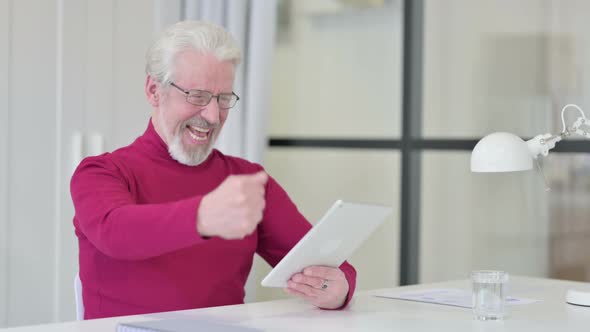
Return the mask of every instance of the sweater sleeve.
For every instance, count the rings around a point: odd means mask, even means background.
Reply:
[[[141,260],[154,257],[193,245],[206,240],[200,237],[196,229],[196,213],[201,200],[200,196],[168,203],[156,204],[138,204],[130,191],[129,182],[114,163],[104,156],[87,158],[80,164],[73,176],[70,185],[71,194],[75,210],[75,222],[81,231],[98,250],[110,257],[123,260]]]
[[[258,228],[258,233],[259,239],[257,253],[267,262],[274,267],[306,233],[310,230],[312,226],[298,210],[287,194],[273,178],[269,177],[266,190],[266,206],[263,220]],[[356,285],[356,269],[346,261],[338,267],[343,271],[348,282],[349,286],[349,291],[346,301],[340,309],[344,308],[352,299]]]

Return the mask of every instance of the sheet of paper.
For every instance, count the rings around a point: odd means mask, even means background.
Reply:
[[[393,291],[384,291],[373,293],[374,296],[388,298],[437,304],[461,307],[468,308],[472,308],[472,292],[463,289],[443,288],[435,288],[433,289],[429,289],[400,293]],[[523,298],[507,297],[507,305],[524,305],[539,302],[539,300]]]

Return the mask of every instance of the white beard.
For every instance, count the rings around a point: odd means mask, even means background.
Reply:
[[[206,120],[196,118],[183,122],[180,126],[179,132],[175,135],[167,126],[165,121],[162,121],[164,134],[168,143],[168,152],[173,159],[184,165],[191,166],[196,166],[205,161],[212,151],[219,132],[219,127],[213,126],[207,123]],[[192,151],[185,149],[182,142],[182,135],[184,134],[184,130],[188,130],[186,127],[187,124],[192,124],[197,126],[211,128],[210,140],[206,146],[198,146]]]
[[[168,150],[171,157],[175,160],[182,164],[189,166],[196,166],[200,164],[205,161],[212,151],[215,140],[217,135],[212,133],[211,137],[211,141],[206,146],[200,147],[192,151],[186,151],[182,143],[181,139],[182,131],[175,135],[172,139],[168,145]]]

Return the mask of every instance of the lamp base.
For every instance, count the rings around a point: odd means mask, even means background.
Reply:
[[[571,289],[567,291],[566,298],[566,302],[570,304],[590,307],[590,291],[581,291]]]

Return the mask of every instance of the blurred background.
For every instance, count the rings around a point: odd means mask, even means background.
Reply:
[[[237,36],[247,55],[236,84],[236,93],[246,97],[230,115],[219,149],[260,163],[280,182],[310,221],[315,223],[335,199],[377,203],[393,206],[395,213],[349,260],[358,269],[358,290],[464,278],[474,269],[498,269],[519,275],[590,281],[590,143],[570,138],[540,162],[550,192],[538,171],[503,174],[474,174],[469,171],[470,152],[478,139],[493,131],[509,131],[524,138],[561,131],[560,109],[570,102],[590,111],[590,2],[582,0],[209,0],[0,0],[0,327],[75,320],[73,278],[77,271],[77,244],[72,225],[73,209],[69,194],[69,178],[82,157],[103,153],[129,144],[145,130],[151,110],[144,97],[144,53],[156,34],[167,25],[183,19],[206,19],[224,25]],[[286,297],[281,291],[257,286],[270,267],[257,257],[247,289],[247,301],[260,301]],[[256,136],[245,143],[241,137]]]

